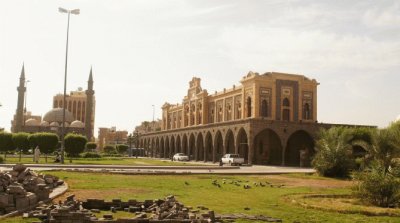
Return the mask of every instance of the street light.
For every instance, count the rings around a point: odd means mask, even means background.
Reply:
[[[64,138],[65,132],[65,113],[66,105],[65,107],[66,95],[66,90],[67,74],[68,54],[68,50],[69,30],[69,26],[70,14],[79,15],[80,13],[80,9],[69,10],[59,7],[59,12],[62,13],[67,13],[68,15],[67,31],[66,46],[65,68],[64,83],[63,105],[63,114],[62,131],[61,136],[62,140],[61,145],[61,159],[60,161],[63,165],[64,161],[64,156],[65,142]]]

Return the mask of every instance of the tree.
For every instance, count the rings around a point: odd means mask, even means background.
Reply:
[[[127,151],[129,147],[127,146],[129,145],[122,144],[118,144],[117,146],[116,144],[116,149],[119,154],[125,154]]]
[[[106,145],[103,149],[104,153],[109,154],[116,154],[116,148],[112,145]]]
[[[377,130],[372,136],[372,143],[370,144],[365,143],[364,146],[369,154],[369,162],[366,163],[367,167],[362,172],[353,174],[357,182],[356,186],[353,188],[354,194],[362,200],[371,204],[383,207],[393,207],[400,204],[400,167],[397,160],[400,156],[400,122],[390,124],[390,126],[384,129]]]
[[[93,151],[97,148],[97,144],[94,142],[87,142],[85,147],[87,151],[93,152],[91,151]]]
[[[79,156],[79,154],[83,152],[85,148],[85,146],[87,142],[88,141],[86,137],[82,135],[73,133],[70,133],[66,135],[64,139],[65,141],[65,150],[68,154],[71,157],[75,157]]]
[[[54,152],[57,147],[59,139],[57,134],[51,133],[41,132],[43,133],[38,133],[32,134],[29,138],[30,143],[33,148],[37,146],[39,147],[41,153],[45,154],[45,159],[47,164],[47,155],[53,152]]]
[[[362,131],[344,127],[333,127],[329,129],[322,129],[319,134],[319,139],[316,144],[317,152],[312,162],[313,167],[321,174],[325,176],[336,177],[347,177],[352,169],[355,167],[355,160],[352,156],[352,150],[355,143],[367,137],[369,133],[366,131]]]
[[[21,156],[22,152],[27,153],[30,148],[30,144],[28,139],[30,134],[29,133],[19,132],[20,133],[16,133],[12,134],[12,140],[15,148],[16,147],[18,149],[20,154],[19,161],[21,161]]]
[[[4,152],[4,161],[6,158],[7,151],[8,152],[15,150],[15,148],[12,139],[12,134],[7,132],[3,132],[5,131],[1,132],[0,133],[0,151],[3,152]]]

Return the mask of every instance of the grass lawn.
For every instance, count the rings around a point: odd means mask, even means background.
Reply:
[[[109,200],[119,198],[124,200],[133,199],[140,200],[162,198],[171,194],[176,195],[178,200],[188,206],[203,205],[213,210],[218,214],[229,213],[261,214],[272,217],[281,219],[285,222],[356,222],[400,222],[400,217],[376,216],[368,216],[360,214],[353,214],[309,208],[303,205],[299,205],[299,200],[295,200],[298,195],[311,193],[336,195],[349,194],[351,182],[299,174],[266,176],[234,176],[200,175],[155,176],[141,175],[127,175],[90,173],[58,172],[50,173],[66,180],[70,186],[70,190],[64,197],[70,194],[75,194],[78,199],[83,200],[90,198],[101,198]],[[253,182],[267,182],[277,185],[285,185],[281,187],[254,187]],[[253,187],[249,189],[243,189],[243,187],[228,183],[234,180],[245,182]],[[19,217],[1,221],[5,223],[26,222],[31,222],[35,219],[25,220]],[[217,180],[221,184],[220,188],[211,184],[212,180]],[[221,180],[226,178],[226,184]],[[249,207],[248,211],[243,209]]]
[[[196,163],[192,162],[172,162],[164,160],[157,159],[143,158],[137,158],[139,159],[134,158],[114,157],[105,157],[101,158],[74,158],[71,163],[67,157],[65,160],[65,164],[83,164],[104,165],[116,165],[149,166],[200,166],[204,164],[197,162]],[[4,163],[9,164],[21,163],[30,164],[34,164],[32,157],[23,157],[20,162],[18,157],[7,157]],[[48,157],[48,164],[59,164],[53,162],[53,157]],[[40,160],[40,164],[45,164],[45,158],[41,156]]]

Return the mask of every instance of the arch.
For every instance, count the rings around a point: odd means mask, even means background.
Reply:
[[[160,141],[158,137],[156,139],[156,148],[155,157],[158,157],[159,159],[160,155]]]
[[[290,102],[288,98],[284,98],[283,100],[283,104],[282,102],[283,106],[288,107],[290,106]]]
[[[220,131],[217,131],[215,135],[214,141],[213,158],[213,162],[216,162],[220,160],[223,154],[223,140],[222,135]]]
[[[254,139],[254,157],[253,164],[272,165],[282,165],[282,147],[281,140],[278,135],[274,130],[267,128],[258,133]]]
[[[169,159],[170,158],[169,154],[170,156],[170,140],[168,136],[166,136],[165,142],[164,157],[165,158]]]
[[[180,152],[187,154],[188,152],[188,141],[187,136],[185,133],[182,138],[182,150]]]
[[[173,136],[171,136],[170,145],[169,157],[172,157],[175,153],[175,148],[176,150],[175,143],[175,137]]]
[[[236,139],[238,151],[236,152],[241,156],[239,157],[243,157],[245,161],[245,163],[248,163],[248,137],[246,132],[242,127],[238,132],[237,141]]]
[[[311,158],[315,154],[314,147],[314,141],[310,134],[303,130],[298,130],[289,137],[285,151],[285,165],[290,166],[297,166],[306,167],[310,166]]]
[[[161,137],[160,144],[160,158],[165,158],[165,151],[164,153],[165,150],[164,137]]]
[[[261,116],[264,117],[268,117],[268,103],[266,99],[263,99],[261,105],[261,111],[260,109],[261,113]]]
[[[234,154],[235,152],[234,138],[234,134],[233,134],[232,130],[229,129],[226,134],[225,139],[225,144],[224,144],[226,148],[226,149],[225,153]]]
[[[181,143],[181,139],[180,135],[178,135],[176,141],[176,149],[174,153],[177,153],[182,152]]]
[[[210,132],[207,132],[205,137],[204,150],[204,161],[212,161],[213,159],[213,149],[212,136]]]
[[[195,158],[194,155],[195,157],[195,149],[196,151],[195,145],[196,147],[195,137],[193,133],[191,133],[189,139],[189,143],[188,152],[189,160],[191,160]]]
[[[196,149],[196,153],[195,157],[196,161],[200,160],[204,160],[204,153],[203,149],[204,151],[203,141],[203,137],[202,133],[198,133],[197,138]]]
[[[252,115],[252,109],[251,107],[252,101],[251,97],[248,97],[246,102],[247,108],[247,117],[251,117]]]
[[[151,138],[150,151],[150,156],[153,157],[154,157],[155,151],[155,138],[153,137]]]

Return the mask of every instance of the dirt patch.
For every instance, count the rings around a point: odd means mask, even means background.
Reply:
[[[324,188],[342,188],[349,187],[353,185],[353,182],[351,181],[342,180],[328,179],[321,180],[317,179],[313,179],[299,178],[291,177],[283,175],[272,175],[267,177],[267,180],[275,184],[283,184],[287,187],[303,187]]]
[[[63,195],[55,199],[54,202],[64,201],[68,196],[74,194],[76,198],[77,199],[83,201],[89,199],[87,198],[101,199],[105,199],[109,197],[114,198],[119,198],[120,195],[126,194],[130,194],[134,195],[137,194],[146,193],[150,192],[148,190],[138,189],[127,189],[119,188],[118,190],[114,189],[105,190],[91,189],[80,189],[70,190]]]

